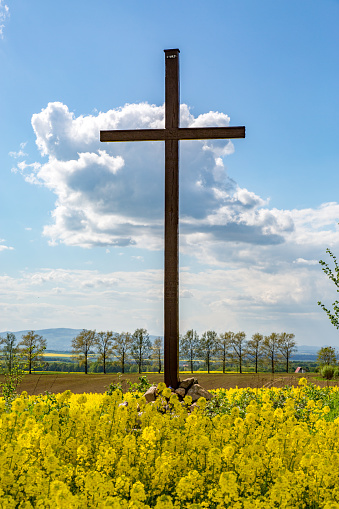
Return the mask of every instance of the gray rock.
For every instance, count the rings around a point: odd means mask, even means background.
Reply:
[[[157,386],[154,385],[149,388],[144,395],[145,398],[147,403],[151,402],[156,400],[157,392]]]
[[[192,403],[196,402],[201,396],[207,400],[211,400],[212,396],[208,391],[198,384],[193,384],[189,389],[186,394],[192,397]]]
[[[192,378],[188,378],[180,382],[179,387],[180,388],[182,388],[186,390],[190,388],[194,383],[195,382],[195,378],[193,376]]]

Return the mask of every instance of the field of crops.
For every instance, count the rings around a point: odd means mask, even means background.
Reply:
[[[29,396],[24,392],[11,404],[0,398],[0,496],[2,508],[113,508],[117,509],[224,508],[339,508],[339,456],[338,452],[339,430],[339,390],[335,387],[318,387],[301,378],[298,387],[215,390],[212,401],[199,400],[197,408],[190,412],[190,399],[187,395],[182,405],[164,384],[158,385],[161,394],[154,404],[147,404],[140,393],[115,390],[110,394],[72,394],[69,390],[57,395]]]

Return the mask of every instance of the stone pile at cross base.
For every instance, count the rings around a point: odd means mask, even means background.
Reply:
[[[199,398],[203,397],[207,400],[212,400],[212,395],[208,391],[198,384],[198,380],[193,377],[184,380],[180,382],[177,389],[172,389],[172,393],[178,396],[179,401],[183,401],[186,395],[192,397],[192,405],[195,405]],[[157,387],[155,384],[148,389],[144,395],[147,402],[148,403],[155,401],[158,394]]]

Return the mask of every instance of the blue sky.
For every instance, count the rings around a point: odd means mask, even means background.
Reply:
[[[254,333],[293,332],[299,344],[337,345],[338,334],[316,302],[332,303],[338,296],[318,264],[328,247],[339,255],[338,142],[339,0],[205,1],[63,1],[0,0],[0,264],[0,331],[60,327],[130,330],[144,326],[152,334],[162,334],[163,204],[163,144],[100,144],[99,129],[163,127],[164,49],[180,48],[181,125],[246,125],[246,140],[180,143],[181,276],[180,331],[193,327],[201,333],[208,329],[245,331],[249,337]]]

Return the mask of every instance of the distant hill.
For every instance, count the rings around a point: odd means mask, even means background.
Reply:
[[[316,345],[318,346],[310,345],[298,345],[298,352],[300,353],[317,354],[318,351],[324,346],[330,346],[328,345]]]
[[[317,359],[317,353],[320,349],[323,346],[327,346],[329,345],[322,345],[318,346],[310,345],[298,345],[298,349],[293,355],[292,360],[297,361],[302,361],[306,362],[307,361],[311,361],[315,362]]]
[[[47,350],[51,350],[59,352],[69,352],[71,349],[71,345],[72,339],[78,335],[83,329],[61,328],[54,328],[48,329],[34,330],[34,332],[40,335],[47,340]],[[33,329],[28,330],[14,331],[8,331],[0,332],[0,336],[5,336],[7,332],[11,332],[15,334],[17,340],[21,341],[21,336]],[[154,339],[159,336],[150,335],[150,339],[153,343]]]

